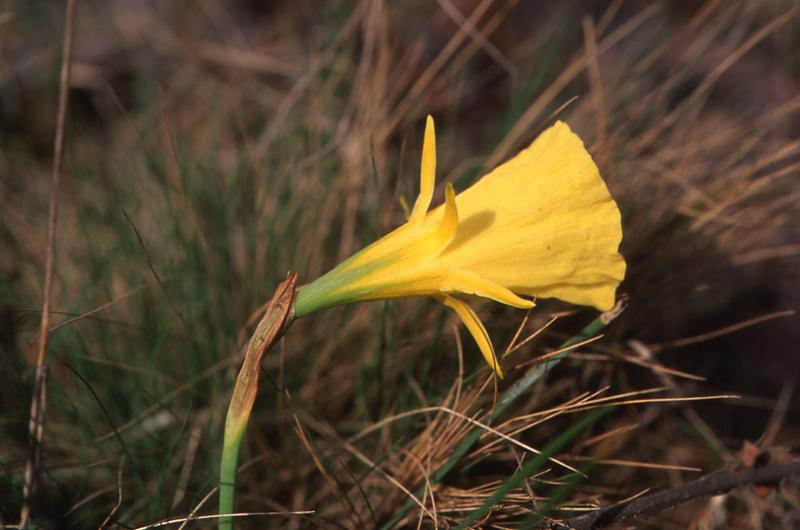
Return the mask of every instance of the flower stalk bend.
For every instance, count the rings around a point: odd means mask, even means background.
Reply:
[[[244,361],[237,378],[226,416],[220,472],[219,497],[219,530],[230,530],[232,526],[232,518],[224,515],[233,513],[238,457],[240,446],[247,427],[256,397],[262,360],[268,350],[279,341],[294,319],[293,312],[297,277],[296,273],[290,273],[288,278],[278,286],[247,346]]]

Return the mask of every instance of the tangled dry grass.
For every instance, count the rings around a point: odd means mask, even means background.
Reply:
[[[182,514],[211,514],[226,398],[259,307],[290,268],[310,280],[402,220],[399,198],[414,196],[422,116],[437,115],[441,181],[462,187],[530,141],[555,116],[568,121],[586,141],[624,214],[628,308],[599,338],[575,349],[498,417],[492,417],[504,389],[594,318],[589,312],[543,301],[531,315],[487,306],[490,334],[507,348],[508,381],[497,389],[443,309],[419,300],[340,308],[298,323],[264,368],[266,379],[247,440],[238,500],[241,511],[282,514],[241,519],[241,527],[451,528],[497,493],[511,476],[593,404],[618,404],[475,524],[490,528],[518,528],[537,511],[564,518],[659,487],[680,484],[733,461],[753,465],[757,454],[780,460],[797,448],[800,405],[796,394],[800,233],[798,12],[789,1],[674,3],[546,3],[490,0],[409,4],[367,0],[328,2],[193,2],[79,4],[58,237],[45,442],[33,523],[41,528],[139,527]],[[9,2],[0,9],[0,212],[1,524],[18,518],[47,226],[46,212],[63,13],[57,3]],[[789,484],[775,490],[748,489],[693,503],[637,523],[641,528],[791,528],[798,523],[798,491]],[[433,478],[467,436],[481,436],[448,474]],[[685,401],[689,397],[730,395],[738,400]],[[212,527],[213,521],[196,518],[188,527]]]

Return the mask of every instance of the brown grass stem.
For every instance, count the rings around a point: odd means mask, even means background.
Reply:
[[[68,102],[76,0],[68,0],[66,5],[65,24],[62,52],[53,160],[51,178],[51,192],[48,217],[48,229],[45,264],[43,301],[36,360],[36,370],[29,422],[29,453],[24,476],[23,497],[19,521],[20,528],[26,528],[31,514],[30,500],[34,490],[40,455],[39,450],[43,439],[46,404],[47,372],[45,363],[50,324],[50,315],[55,255],[55,245],[58,222],[58,198],[60,186]]]

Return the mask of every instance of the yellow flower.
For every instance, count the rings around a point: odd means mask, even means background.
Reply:
[[[519,296],[552,297],[606,311],[613,306],[616,288],[624,276],[626,263],[617,250],[622,236],[619,210],[580,138],[562,121],[543,132],[530,146],[456,196],[450,183],[445,188],[445,203],[428,212],[434,190],[436,161],[434,123],[429,115],[425,130],[421,167],[420,191],[407,222],[298,291],[294,315],[299,317],[324,308],[349,302],[426,295],[434,297],[456,312],[471,333],[489,365],[502,377],[502,373],[486,329],[471,308],[458,295],[475,295],[520,308],[531,308],[535,303]]]

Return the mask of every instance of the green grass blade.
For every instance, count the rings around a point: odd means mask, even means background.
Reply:
[[[564,501],[570,497],[580,483],[584,481],[589,472],[597,466],[596,461],[590,460],[580,468],[581,474],[573,474],[562,484],[549,493],[546,501],[541,507],[537,508],[537,512],[529,516],[520,528],[535,528],[543,522],[544,518],[555,511]]]
[[[541,470],[542,466],[546,465],[549,459],[561,451],[564,447],[611,410],[610,408],[597,409],[573,424],[562,434],[548,444],[540,453],[524,464],[507,480],[501,485],[495,493],[491,496],[478,508],[469,513],[465,519],[458,525],[457,530],[463,529],[482,518],[491,510],[493,506],[502,501],[508,493],[520,487],[525,479]]]
[[[559,349],[563,349],[563,352],[542,363],[532,367],[517,381],[502,394],[492,415],[492,419],[496,419],[518,398],[523,394],[572,351],[569,347],[580,343],[595,336],[605,327],[607,322],[601,314],[574,336],[563,343]],[[447,461],[430,476],[431,483],[440,482],[444,477],[471,448],[479,439],[483,431],[477,427],[462,441]],[[380,530],[389,530],[397,524],[415,504],[413,501],[408,501],[395,515],[392,519],[382,526]],[[417,492],[417,496],[422,496],[425,492],[421,489]]]

